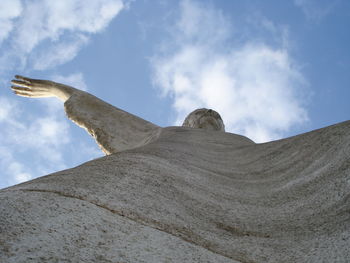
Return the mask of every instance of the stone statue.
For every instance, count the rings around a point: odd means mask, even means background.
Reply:
[[[73,168],[37,178],[31,181],[0,190],[0,262],[18,263],[33,262],[101,262],[144,263],[165,262],[173,263],[194,262],[238,263],[250,262],[349,262],[350,254],[350,121],[277,141],[257,144],[246,137],[224,131],[224,125],[218,113],[205,109],[196,110],[187,117],[182,127],[160,127],[114,107],[85,92],[57,83],[17,76],[12,88],[18,95],[28,97],[41,97],[56,96],[65,102],[65,109],[69,118],[92,134],[107,156],[93,160]]]
[[[88,131],[95,139],[97,143],[106,155],[142,146],[155,140],[159,135],[161,128],[156,125],[113,106],[88,93],[66,85],[46,80],[33,79],[17,75],[16,80],[12,80],[12,89],[17,95],[32,98],[55,97],[63,101],[66,113],[69,118],[78,125]],[[198,128],[212,130],[225,131],[224,125],[221,116],[214,110],[202,108],[194,111],[188,115],[183,124],[184,127]]]

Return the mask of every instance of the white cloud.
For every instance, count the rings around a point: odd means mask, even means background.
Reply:
[[[12,19],[19,16],[22,10],[21,0],[12,0],[10,1],[1,1],[0,4],[0,19]]]
[[[18,26],[15,33],[17,45],[28,54],[34,47],[44,40],[48,39],[57,42],[64,33],[96,33],[104,29],[108,24],[123,8],[123,2],[120,0],[63,0],[59,1],[43,0],[34,0],[25,2],[23,13],[20,20],[18,22]]]
[[[8,172],[14,175],[15,183],[19,183],[30,180],[32,177],[33,176],[29,173],[24,171],[24,168],[22,164],[15,161],[13,161],[9,164],[8,168]]]
[[[16,129],[20,129],[24,127],[21,123],[18,123],[15,119],[16,113],[18,113],[17,106],[15,102],[10,100],[5,97],[0,97],[0,103],[3,107],[0,111],[0,123],[1,127],[0,136],[0,166],[2,167],[0,176],[2,177],[0,183],[0,188],[7,185],[12,184],[19,183],[32,178],[30,172],[26,171],[22,164],[15,160],[13,151],[11,147],[11,140],[9,140],[8,134],[11,130]]]
[[[13,112],[15,109],[15,103],[12,101],[11,101],[4,97],[0,97],[0,106],[1,104],[0,111],[0,123],[10,118],[13,113]]]
[[[284,29],[281,33],[281,42],[279,46],[272,47],[261,41],[257,41],[253,38],[243,43],[230,42],[239,32],[236,27],[233,34],[230,30],[234,27],[222,13],[211,6],[204,5],[199,2],[187,1],[182,1],[180,7],[181,15],[177,24],[173,31],[172,40],[168,44],[169,50],[164,51],[153,58],[152,63],[154,70],[154,82],[164,94],[172,97],[174,101],[173,106],[177,114],[176,124],[180,125],[187,114],[197,108],[203,107],[212,108],[218,111],[222,116],[228,131],[243,134],[258,142],[263,142],[282,137],[285,132],[295,125],[304,123],[307,119],[307,114],[300,101],[299,93],[300,89],[307,86],[297,67],[288,53]],[[275,35],[278,28],[269,22],[269,27],[273,29]],[[266,18],[261,27],[266,27]]]
[[[44,112],[41,117],[35,119],[29,114],[25,114],[14,100],[4,97],[0,97],[0,101],[8,106],[6,108],[7,114],[2,117],[2,128],[1,132],[2,138],[1,142],[1,147],[8,147],[7,150],[10,154],[17,148],[21,152],[32,150],[37,151],[36,156],[46,161],[51,161],[61,165],[63,161],[62,154],[62,147],[70,142],[70,137],[67,123],[64,118],[64,116],[57,111],[50,111]]]
[[[88,89],[88,88],[84,80],[83,74],[79,72],[65,76],[61,75],[53,75],[51,79],[56,82],[62,83],[77,88],[81,90],[87,91]]]
[[[21,182],[29,180],[32,178],[32,175],[27,171],[26,170],[22,164],[16,161],[10,149],[6,147],[0,146],[0,165],[4,167],[1,172],[3,174],[0,174],[2,178],[1,182],[0,183],[0,188],[11,184],[21,183]],[[12,176],[7,176],[9,174]]]
[[[64,64],[73,59],[94,34],[103,31],[124,7],[124,0],[62,0],[58,1],[44,0],[0,0],[0,7],[0,58],[0,75],[5,76],[12,71],[44,70]],[[68,121],[64,115],[62,103],[52,98],[39,100],[36,118],[19,103],[20,99],[11,99],[0,95],[0,121],[1,125],[0,134],[0,165],[2,173],[0,187],[16,183],[51,172],[66,168],[66,163],[73,159],[75,164],[84,161],[75,156],[70,155],[71,130]],[[54,75],[53,80],[65,83],[84,90],[87,88],[81,73],[76,73],[68,76]],[[84,153],[85,158],[96,157],[96,151]],[[27,155],[31,156],[32,164],[25,164]],[[0,82],[7,83],[4,79],[0,78]]]
[[[91,34],[97,33],[105,29],[111,21],[124,7],[123,0],[62,0],[58,1],[44,0],[29,0],[25,1],[15,0],[2,0],[0,4],[0,43],[8,41],[12,48],[6,52],[6,57],[3,55],[1,60],[13,60],[17,58],[21,62],[21,66],[29,64],[33,64],[35,69],[42,70],[56,66],[67,62],[74,58],[83,45],[87,42]]]
[[[59,100],[55,98],[47,98],[39,99],[34,102],[42,112],[33,114],[30,110],[26,112],[15,97],[11,98],[0,96],[0,123],[1,127],[0,132],[0,188],[6,186],[22,182],[49,173],[68,168],[68,164],[74,163],[77,164],[103,155],[91,138],[90,144],[75,138],[73,143],[72,129],[74,125],[66,118],[63,108],[63,103]],[[53,75],[51,80],[73,86],[82,90],[88,90],[82,73],[78,72],[68,75]],[[30,164],[26,163],[28,159],[32,160]]]
[[[3,40],[7,38],[9,33],[13,30],[14,23],[13,20],[19,16],[21,14],[22,10],[22,5],[20,0],[14,0],[10,1],[1,1],[0,4],[0,29],[1,27],[0,34],[0,45]]]
[[[182,36],[181,37],[182,39],[191,41],[211,43],[215,42],[224,41],[228,37],[229,33],[228,29],[231,27],[229,22],[224,16],[222,12],[213,8],[202,6],[201,7],[200,2],[196,3],[186,0],[181,2],[181,14],[180,18],[177,22],[177,26],[181,31]],[[198,34],[198,30],[201,30],[200,34]],[[211,34],[215,32],[214,36]]]
[[[50,15],[47,20],[50,29],[52,33],[56,34],[61,30],[65,29],[86,32],[95,33],[103,29],[119,12],[123,7],[123,2],[119,0],[98,0],[100,1],[92,0],[67,0],[55,1],[47,0],[43,2],[46,6]]]
[[[308,19],[315,22],[318,22],[330,13],[335,6],[336,5],[337,5],[339,1],[337,0],[330,1],[328,0],[294,0],[294,4],[298,7],[301,8],[302,11],[306,17]]]
[[[36,70],[44,70],[50,68],[52,68],[56,66],[61,65],[73,59],[77,55],[80,50],[82,46],[88,42],[88,37],[82,34],[78,34],[71,40],[52,44],[51,46],[43,50],[39,50],[37,55],[35,59],[33,59],[33,68]]]

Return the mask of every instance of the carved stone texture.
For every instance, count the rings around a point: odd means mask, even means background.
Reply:
[[[350,255],[350,161],[350,121],[282,140],[257,145],[245,137],[228,133],[183,127],[170,127],[162,129],[156,139],[146,145],[106,156],[86,163],[77,167],[49,175],[5,189],[0,191],[0,262],[205,262],[348,262]]]

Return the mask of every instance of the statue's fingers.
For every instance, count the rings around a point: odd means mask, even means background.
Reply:
[[[27,83],[30,83],[31,79],[26,77],[24,77],[20,75],[15,75],[16,80],[20,80]]]
[[[25,82],[30,82],[32,79],[19,75],[15,75],[15,78],[21,80]]]
[[[32,94],[34,93],[24,91],[20,91],[14,90],[14,93],[19,96],[26,97],[38,98],[41,97],[46,97],[47,95],[43,93],[38,93]]]
[[[34,94],[39,93],[47,93],[47,89],[40,87],[31,87],[11,86],[11,89],[14,90],[22,91],[31,92]]]
[[[15,75],[15,78],[20,80],[26,83],[38,84],[42,84],[47,85],[49,81],[45,80],[37,79],[30,78],[19,75]]]
[[[23,87],[11,86],[12,91],[17,95],[21,96],[25,96],[29,97],[29,96],[33,95],[33,92],[28,88]]]
[[[12,80],[11,83],[18,86],[25,87],[31,87],[32,85],[28,82],[23,81],[19,80]]]
[[[19,96],[26,97],[32,97],[33,95],[26,92],[23,92],[14,90],[14,93]]]
[[[30,91],[32,90],[26,87],[12,86],[11,85],[11,89],[14,91]]]

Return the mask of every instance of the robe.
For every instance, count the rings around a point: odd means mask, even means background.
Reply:
[[[349,262],[350,252],[350,121],[285,139],[257,145],[246,137],[231,133],[182,127],[161,128],[152,124],[140,125],[137,132],[139,141],[135,143],[112,144],[107,156],[87,162],[77,167],[41,177],[0,191],[0,262],[210,262]],[[114,152],[119,146],[124,150]],[[90,131],[96,132],[97,126]]]

